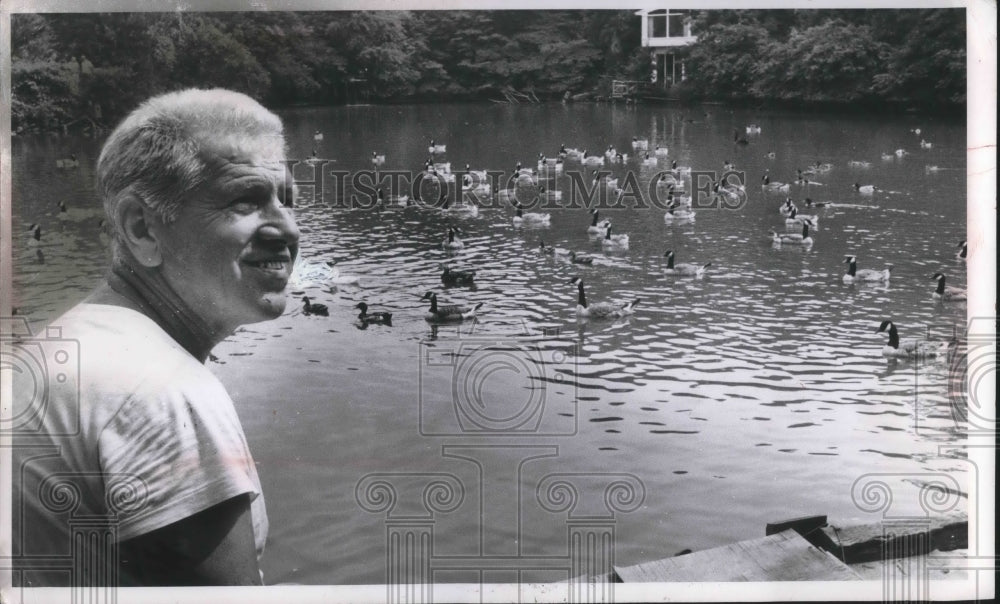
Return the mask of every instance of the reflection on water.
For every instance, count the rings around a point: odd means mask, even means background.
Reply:
[[[867,472],[967,474],[963,460],[938,456],[938,445],[962,441],[964,424],[952,417],[947,386],[948,362],[886,362],[878,323],[891,317],[903,336],[948,340],[965,323],[965,304],[933,302],[931,273],[946,272],[949,285],[966,286],[965,265],[954,257],[965,230],[965,134],[960,124],[900,119],[753,113],[716,108],[709,114],[665,107],[424,105],[283,111],[292,154],[309,155],[316,128],[326,133],[320,155],[335,160],[325,169],[368,170],[373,149],[386,156],[382,170],[420,170],[427,158],[427,140],[445,142],[453,169],[511,170],[518,161],[533,168],[539,151],[551,157],[561,144],[598,154],[611,145],[632,154],[629,141],[637,135],[670,150],[655,168],[629,162],[602,168],[625,183],[631,170],[641,192],[671,161],[698,170],[721,170],[728,162],[746,174],[747,202],[735,210],[696,209],[697,221],[664,222],[663,209],[626,194],[623,208],[600,212],[630,238],[628,251],[606,252],[599,237],[586,233],[592,217],[571,196],[573,162],[541,184],[565,197],[549,208],[550,226],[514,226],[510,204],[484,204],[475,217],[416,204],[359,209],[335,207],[339,192],[302,185],[298,212],[307,269],[284,316],[270,323],[246,326],[216,349],[212,367],[232,392],[260,468],[273,528],[264,565],[269,582],[367,583],[384,581],[384,515],[366,513],[355,501],[354,486],[366,474],[387,470],[454,473],[466,486],[466,502],[435,525],[435,552],[459,555],[485,551],[558,554],[564,546],[566,517],[538,512],[533,487],[548,472],[628,472],[646,485],[644,505],[617,520],[617,562],[629,564],[760,535],[765,522],[821,512],[835,519],[864,518],[851,499],[851,483]],[[21,136],[13,142],[15,307],[40,326],[82,298],[100,280],[106,261],[98,217],[81,212],[60,219],[59,201],[77,210],[97,209],[91,182],[100,140]],[[813,245],[772,247],[770,231],[787,232],[779,208],[787,195],[818,218]],[[642,300],[633,316],[612,321],[578,321],[574,275],[585,278],[589,302]],[[474,324],[427,325],[425,292],[437,291],[441,304],[484,305]],[[484,467],[443,455],[441,445],[494,443],[497,431],[513,432]],[[895,264],[889,284],[843,284],[844,254],[857,255],[859,269]],[[516,467],[512,444],[556,447],[557,453],[523,465],[521,496],[499,467]],[[666,275],[666,250],[674,250],[677,263],[712,264],[701,279]],[[358,328],[356,304],[393,312],[392,325]],[[456,270],[476,270],[475,287],[447,285],[440,278],[444,262]],[[591,266],[539,252],[539,242],[597,257]],[[810,184],[795,185],[796,172],[817,162],[833,164]],[[731,132],[753,122],[763,128],[746,146],[733,145]],[[301,295],[329,306],[330,317],[305,316]],[[478,542],[479,504],[500,505]],[[77,169],[53,171],[53,159],[70,151],[81,159]],[[898,481],[899,505],[917,507],[914,485]],[[441,249],[449,226],[459,226],[463,249]],[[788,193],[762,190],[760,178],[791,183]],[[917,124],[935,146],[923,151],[910,131]],[[40,244],[28,245],[32,222],[42,225]],[[877,185],[871,197],[859,194],[854,183]],[[897,148],[909,148],[909,156],[880,159]]]

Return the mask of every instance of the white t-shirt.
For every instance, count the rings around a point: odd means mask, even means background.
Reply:
[[[133,310],[109,305],[81,304],[50,324],[46,332],[20,344],[21,365],[40,358],[41,370],[15,371],[14,540],[15,568],[22,568],[21,585],[71,585],[73,569],[86,555],[97,562],[108,547],[93,535],[110,532],[112,541],[122,541],[154,531],[241,494],[249,494],[258,559],[263,552],[268,524],[257,472],[231,399],[219,380],[148,317]],[[42,563],[42,557],[54,557],[57,561]],[[40,565],[51,570],[35,571]]]

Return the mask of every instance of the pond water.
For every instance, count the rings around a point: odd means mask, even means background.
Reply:
[[[601,211],[631,241],[628,251],[608,252],[586,230],[590,216],[572,196],[570,171],[591,171],[567,159],[565,173],[543,183],[564,197],[545,228],[514,227],[510,204],[486,204],[474,218],[423,207],[369,209],[345,206],[331,181],[320,190],[300,184],[301,257],[313,265],[335,262],[341,282],[301,284],[299,289],[330,308],[330,317],[305,316],[297,296],[281,319],[244,328],[216,348],[210,367],[230,389],[258,464],[272,526],[263,568],[268,583],[384,583],[388,522],[433,522],[435,564],[452,557],[437,581],[479,581],[477,556],[566,556],[568,520],[611,523],[604,487],[619,480],[631,486],[613,505],[616,564],[632,564],[763,535],[765,522],[823,513],[835,522],[879,520],[852,499],[852,485],[863,476],[880,472],[900,512],[920,514],[920,478],[947,472],[966,490],[968,462],[947,446],[962,444],[966,427],[950,413],[947,361],[889,362],[880,353],[886,337],[875,332],[882,319],[894,320],[902,336],[947,340],[966,323],[966,305],[933,301],[933,272],[945,272],[950,285],[966,287],[965,263],[955,257],[966,230],[965,124],[914,116],[874,117],[649,106],[440,104],[283,110],[291,156],[332,158],[326,169],[353,173],[370,168],[372,150],[387,155],[382,170],[421,170],[430,138],[448,146],[442,162],[510,173],[518,160],[533,168],[539,151],[553,157],[561,144],[600,153],[610,145],[630,154],[634,135],[669,149],[656,168],[635,161],[606,168],[622,180],[631,172],[641,187],[668,163],[721,172],[727,159],[747,175],[746,200],[735,209],[697,209],[695,221],[667,224],[663,209],[625,197],[626,207]],[[100,280],[106,260],[96,216],[57,217],[60,200],[75,208],[96,208],[92,178],[101,139],[38,136],[13,140],[14,306],[38,328],[85,296]],[[813,246],[771,246],[770,229],[786,232],[779,206],[786,196],[837,204],[819,208]],[[484,303],[475,325],[430,327],[420,296],[431,289],[447,302]],[[583,277],[590,302],[641,299],[634,316],[610,321],[577,320],[575,276]],[[857,255],[859,268],[894,266],[890,284],[844,285],[844,254]],[[429,475],[449,476],[462,487],[430,517],[421,517]],[[761,190],[761,175],[788,182],[814,161],[833,167],[809,178],[822,183],[775,193]],[[665,275],[667,249],[681,262],[712,263],[700,280]],[[588,267],[538,253],[539,240],[599,257]],[[477,271],[474,287],[442,287],[439,264]],[[355,304],[393,312],[393,326],[357,327]],[[370,474],[394,473],[395,508],[382,508]],[[578,489],[576,507],[568,511],[551,485],[555,473]],[[449,226],[460,226],[464,249],[446,253],[440,243]],[[43,226],[42,246],[26,245],[30,223]],[[57,171],[54,160],[74,153],[80,167]],[[486,582],[517,580],[511,572],[481,574]],[[882,189],[864,197],[852,186],[857,182]],[[296,178],[310,181],[309,168],[297,166]],[[761,127],[760,134],[742,135],[751,122]],[[735,129],[750,143],[733,143]]]

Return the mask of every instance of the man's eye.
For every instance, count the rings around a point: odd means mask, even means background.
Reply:
[[[248,213],[257,210],[257,203],[252,197],[242,197],[244,198],[239,198],[231,202],[229,206],[231,210],[242,213]]]

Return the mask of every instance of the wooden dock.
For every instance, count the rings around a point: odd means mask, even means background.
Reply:
[[[961,551],[931,559],[930,553],[951,552],[968,548],[968,518],[963,512],[906,524],[890,523],[839,527],[828,524],[826,516],[811,516],[767,524],[766,536],[697,552],[683,554],[632,566],[615,566],[611,577],[604,577],[614,582],[806,581],[865,580],[883,572],[885,564],[907,560],[925,565],[929,560],[942,568],[935,572],[947,575],[950,567],[958,570],[964,555]]]
[[[628,567],[614,567],[618,577],[624,582],[776,581],[845,580],[861,580],[860,576],[831,554],[813,546],[793,529],[788,529],[777,534],[702,551]]]

